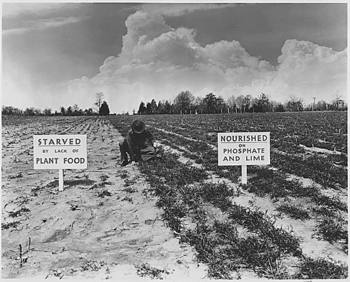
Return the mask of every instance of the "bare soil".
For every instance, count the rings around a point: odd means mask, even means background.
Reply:
[[[58,191],[58,170],[33,170],[32,134],[40,134],[26,130],[27,137],[19,138],[20,128],[8,126],[3,134],[2,167],[2,237],[1,254],[3,279],[14,278],[53,278],[64,279],[68,278],[115,279],[133,279],[142,277],[189,280],[204,278],[206,274],[206,267],[196,262],[194,252],[189,245],[180,244],[171,231],[161,219],[161,210],[156,207],[156,200],[149,191],[150,187],[135,166],[119,167],[120,161],[118,143],[121,137],[119,133],[110,123],[102,121],[84,120],[64,132],[70,134],[87,134],[88,150],[88,170],[65,170],[65,184],[63,193]],[[23,252],[22,265],[20,258],[20,244]],[[50,134],[62,134],[54,131]]]

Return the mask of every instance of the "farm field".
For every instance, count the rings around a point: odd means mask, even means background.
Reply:
[[[45,277],[110,279],[122,277],[130,279],[141,277],[191,279],[344,279],[348,277],[348,209],[347,112],[306,112],[297,113],[124,116],[92,117],[3,117],[2,124],[2,278]],[[58,171],[34,170],[32,136],[39,134],[87,134],[88,146],[88,170],[65,170],[65,190],[58,193]],[[240,185],[240,167],[217,165],[217,132],[271,132],[271,164],[267,166],[248,166],[248,185]],[[142,120],[155,136],[158,155],[156,160],[127,167],[116,166],[120,161],[118,143],[136,117]],[[19,261],[18,244],[30,249],[21,268]],[[29,236],[31,245],[27,246]]]
[[[276,279],[306,279],[347,278],[348,245],[347,168],[347,113],[310,112],[308,113],[276,113],[262,114],[145,116],[141,117],[156,137],[161,154],[161,162],[141,163],[140,169],[153,188],[155,193],[159,198],[157,204],[164,210],[163,217],[179,239],[195,247],[198,261],[207,265],[208,277],[224,279],[255,277],[262,277]],[[267,166],[248,166],[248,185],[240,185],[240,167],[230,166],[217,167],[217,132],[248,132],[271,132],[271,164]],[[135,116],[112,116],[108,118],[123,135]]]
[[[189,245],[181,245],[161,219],[161,210],[156,207],[156,197],[146,193],[151,188],[136,167],[129,166],[122,168],[116,165],[120,160],[118,143],[121,137],[119,132],[104,118],[92,117],[2,117],[2,242],[1,254],[2,268],[2,279],[14,278],[63,279],[69,278],[106,279],[124,278],[128,280],[150,275],[159,278],[163,276],[185,278],[205,276],[205,267],[194,261],[194,253]],[[65,170],[65,185],[63,193],[58,191],[58,170],[33,170],[33,134],[87,134],[88,168],[84,170]],[[20,267],[19,250],[20,243],[23,251],[23,263]]]

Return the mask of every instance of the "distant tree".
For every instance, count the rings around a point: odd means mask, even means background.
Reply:
[[[283,104],[279,103],[274,107],[274,111],[277,112],[285,112],[285,108]]]
[[[41,115],[42,115],[42,110],[40,108],[36,108],[35,110],[34,108],[34,115],[38,116]]]
[[[138,114],[142,114],[141,115],[145,114],[147,110],[145,106],[144,102],[141,101],[140,105],[139,106]]]
[[[189,111],[192,105],[192,103],[194,100],[194,96],[188,91],[182,91],[176,96],[174,100],[174,104],[178,112],[185,113],[189,113]]]
[[[208,93],[203,100],[203,103],[205,108],[205,112],[208,113],[215,113],[217,108],[217,100],[216,96],[212,93]]]
[[[71,114],[75,115],[79,115],[79,106],[75,103],[73,106],[72,111],[74,112]]]
[[[297,98],[295,95],[291,95],[290,98],[289,102],[288,100],[285,107],[287,111],[303,111],[303,102],[301,98]]]
[[[334,108],[337,110],[344,108],[345,102],[342,98],[342,96],[338,94],[338,90],[337,93],[335,96],[334,100],[332,101],[333,107]]]
[[[216,111],[217,113],[221,113],[226,112],[227,105],[224,100],[220,95],[216,100]]]
[[[10,106],[3,106],[2,109],[2,115],[11,115],[12,113],[12,107]]]
[[[71,116],[73,115],[73,111],[71,106],[69,106],[66,111],[66,115]]]
[[[250,110],[253,111],[253,100],[252,96],[248,94],[248,96],[247,94],[244,98],[244,107],[243,111],[245,112]]]
[[[96,102],[93,104],[96,105],[98,108],[98,112],[100,111],[100,107],[101,107],[103,101],[104,95],[102,92],[98,92],[97,94],[96,92]]]
[[[156,114],[157,110],[157,104],[155,100],[153,99],[152,98],[151,105],[151,114]]]
[[[237,97],[236,100],[236,105],[240,112],[243,112],[245,107],[245,99],[244,95],[241,95]]]
[[[270,111],[270,101],[267,95],[263,93],[258,97],[258,103],[257,105],[259,109],[259,111],[263,112],[267,112]]]
[[[2,114],[5,115],[22,115],[23,113],[23,111],[17,108],[10,106],[3,106],[2,109]]]
[[[52,114],[52,109],[50,108],[45,108],[43,112],[44,115],[47,116],[51,116]]]
[[[151,114],[152,112],[152,106],[150,102],[148,102],[146,106],[146,112],[147,114]]]
[[[236,100],[235,96],[231,95],[233,96],[231,96],[227,99],[227,103],[228,107],[232,113],[232,111],[238,112],[237,111]]]
[[[170,103],[167,99],[164,104],[165,112],[167,114],[171,114],[172,112],[172,106],[171,101]]]
[[[194,114],[195,113],[199,114],[198,113],[202,114],[205,109],[204,100],[204,98],[200,97],[196,97],[193,103]]]
[[[313,107],[315,111],[324,111],[328,109],[329,108],[329,104],[322,100],[320,101],[319,101],[313,106],[315,107]]]
[[[157,106],[157,113],[160,114],[164,114],[166,113],[165,106],[165,102],[162,102],[160,99]]]
[[[251,102],[252,106],[251,111],[254,112],[260,112],[262,111],[260,106],[259,105],[259,99],[257,98],[253,98]]]
[[[30,116],[34,116],[35,115],[35,111],[34,107],[29,107],[31,108],[26,108],[24,111],[24,115]]]
[[[92,116],[90,115],[94,115],[94,112],[92,108],[88,108],[90,109],[86,109],[83,111],[87,114],[86,115]]]
[[[60,110],[60,111],[63,116],[66,115],[66,111],[65,107],[62,106]]]
[[[103,102],[100,108],[99,114],[105,116],[105,115],[109,115],[110,112],[109,107],[106,101],[103,101]]]

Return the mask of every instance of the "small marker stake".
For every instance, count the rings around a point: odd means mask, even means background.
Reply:
[[[19,244],[19,251],[20,263],[20,267],[22,267],[22,246],[23,245]]]
[[[242,184],[247,184],[247,165],[242,165]]]
[[[60,192],[64,190],[64,180],[63,169],[59,169],[59,190]]]

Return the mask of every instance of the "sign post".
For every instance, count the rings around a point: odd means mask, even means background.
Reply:
[[[247,165],[242,165],[242,181],[241,179],[242,184],[247,184]]]
[[[64,190],[64,173],[63,169],[59,169],[59,190],[60,192]]]
[[[241,180],[242,184],[247,184],[247,165],[265,165],[270,164],[270,132],[230,132],[226,133],[218,133],[218,166],[234,166],[238,165],[242,167],[242,176]]]
[[[33,135],[34,161],[34,169],[58,169],[59,173],[59,191],[63,191],[64,187],[64,169],[87,169],[87,154],[86,135]]]

